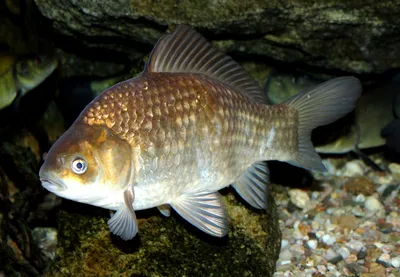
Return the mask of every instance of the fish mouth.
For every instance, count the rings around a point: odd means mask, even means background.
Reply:
[[[63,183],[56,182],[48,179],[46,178],[40,178],[43,188],[44,187],[48,190],[52,192],[55,191],[63,191],[67,189],[67,186]]]

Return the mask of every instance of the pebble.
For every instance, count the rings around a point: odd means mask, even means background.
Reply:
[[[310,199],[309,195],[305,191],[298,189],[292,189],[288,191],[290,198],[291,202],[297,207],[301,209],[303,209],[307,206],[310,205]]]
[[[322,241],[327,245],[331,245],[335,243],[336,242],[336,238],[328,234],[326,234],[322,236]]]
[[[292,253],[296,258],[300,258],[300,257],[304,256],[305,252],[304,246],[300,245],[292,245],[290,248],[290,250]]]
[[[317,268],[320,273],[325,274],[327,269],[326,268],[324,265],[318,265]]]
[[[57,243],[57,231],[55,228],[43,227],[38,227],[33,229],[32,234],[33,239],[46,256],[46,258],[50,260],[54,259]]]
[[[365,200],[365,196],[363,194],[359,194],[355,197],[354,201],[358,203],[363,203]]]
[[[400,268],[400,257],[394,257],[396,258],[392,258],[391,261],[391,265],[395,268]]]
[[[351,249],[355,251],[357,253],[362,249],[364,248],[364,244],[362,242],[355,240],[351,240],[351,241],[347,243],[347,246]]]
[[[288,244],[289,243],[288,240],[284,239],[282,239],[281,242],[281,249],[285,248]]]
[[[391,264],[391,259],[389,254],[385,253],[384,253],[377,259],[377,263],[378,263],[386,267],[389,267]]]
[[[362,194],[368,196],[372,195],[376,190],[376,186],[374,182],[369,179],[368,177],[362,176],[359,176],[352,178],[345,184],[344,189],[346,191],[353,195],[357,195]]]
[[[374,213],[380,210],[383,210],[384,208],[380,201],[374,196],[370,196],[368,197],[367,197],[365,202],[364,205],[367,210]]]
[[[346,229],[346,228],[350,230],[356,229],[358,226],[358,220],[355,216],[351,215],[340,215],[342,216],[337,216],[335,219],[334,217],[332,222],[333,222],[337,225],[342,229]]]
[[[314,232],[318,230],[320,228],[320,224],[318,222],[314,220],[313,222],[312,220],[311,226]]]
[[[350,255],[350,251],[345,247],[342,247],[337,250],[338,254],[340,254],[341,255],[343,259],[345,259]]]
[[[390,163],[388,167],[390,172],[395,175],[400,175],[400,164],[394,163]]]
[[[362,166],[360,161],[356,160],[355,161],[351,161],[346,163],[343,174],[345,176],[351,177],[360,176],[364,175],[364,170]]]
[[[290,261],[291,257],[292,259],[292,254],[290,250],[289,249],[285,249],[283,252],[282,250],[279,256],[279,259],[283,261],[281,262],[286,261]]]
[[[332,248],[329,248],[327,251],[325,256],[328,261],[329,262],[333,264],[335,264],[342,260],[342,259],[341,255],[337,254]]]
[[[351,211],[354,216],[359,217],[364,217],[365,215],[365,213],[361,207],[357,206],[355,207],[353,207]]]
[[[347,264],[351,264],[357,261],[358,259],[358,257],[356,255],[353,254],[349,255],[347,258],[346,256],[345,263]]]
[[[308,241],[307,242],[307,246],[311,249],[316,249],[318,244],[317,240],[310,240]]]
[[[323,231],[317,231],[316,234],[315,234],[318,239],[319,239],[326,233]]]

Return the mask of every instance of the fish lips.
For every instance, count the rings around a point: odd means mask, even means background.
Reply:
[[[40,178],[40,180],[42,184],[43,187],[52,192],[59,191],[63,191],[67,189],[67,187],[64,183],[56,182],[53,181],[45,178]]]

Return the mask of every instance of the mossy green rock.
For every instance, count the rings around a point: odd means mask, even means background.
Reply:
[[[225,51],[255,54],[287,62],[299,62],[320,67],[363,73],[381,72],[400,67],[400,31],[400,2],[387,0],[377,1],[309,0],[257,1],[211,1],[199,0],[195,1],[113,0],[94,1],[88,0],[75,1],[65,0],[35,0],[37,5],[44,16],[50,19],[55,29],[67,37],[67,44],[78,42],[91,48],[96,47],[110,49],[120,52],[132,59],[139,58],[150,51],[152,46],[165,31],[168,25],[186,23],[205,33],[207,37],[214,41],[216,46]]]
[[[107,218],[64,212],[60,212],[59,223],[59,244],[55,261],[48,269],[46,276],[216,276],[272,276],[280,249],[281,237],[275,205],[272,199],[269,200],[269,209],[264,212],[257,211],[242,203],[232,192],[224,197],[228,206],[231,225],[228,237],[221,239],[211,237],[204,234],[182,219],[174,212],[170,218],[161,217],[158,212],[143,218],[138,211],[139,225],[139,235],[131,241],[125,242],[111,236],[107,226]]]

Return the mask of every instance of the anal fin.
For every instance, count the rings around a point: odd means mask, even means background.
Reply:
[[[265,209],[267,206],[268,189],[269,179],[269,170],[266,162],[256,162],[247,169],[232,185],[240,196],[252,206],[258,209]]]
[[[170,205],[176,210],[176,212],[196,227],[210,235],[218,237],[224,237],[228,232],[228,226],[229,224],[227,211],[218,192],[213,193],[201,193],[193,195],[183,195]]]

